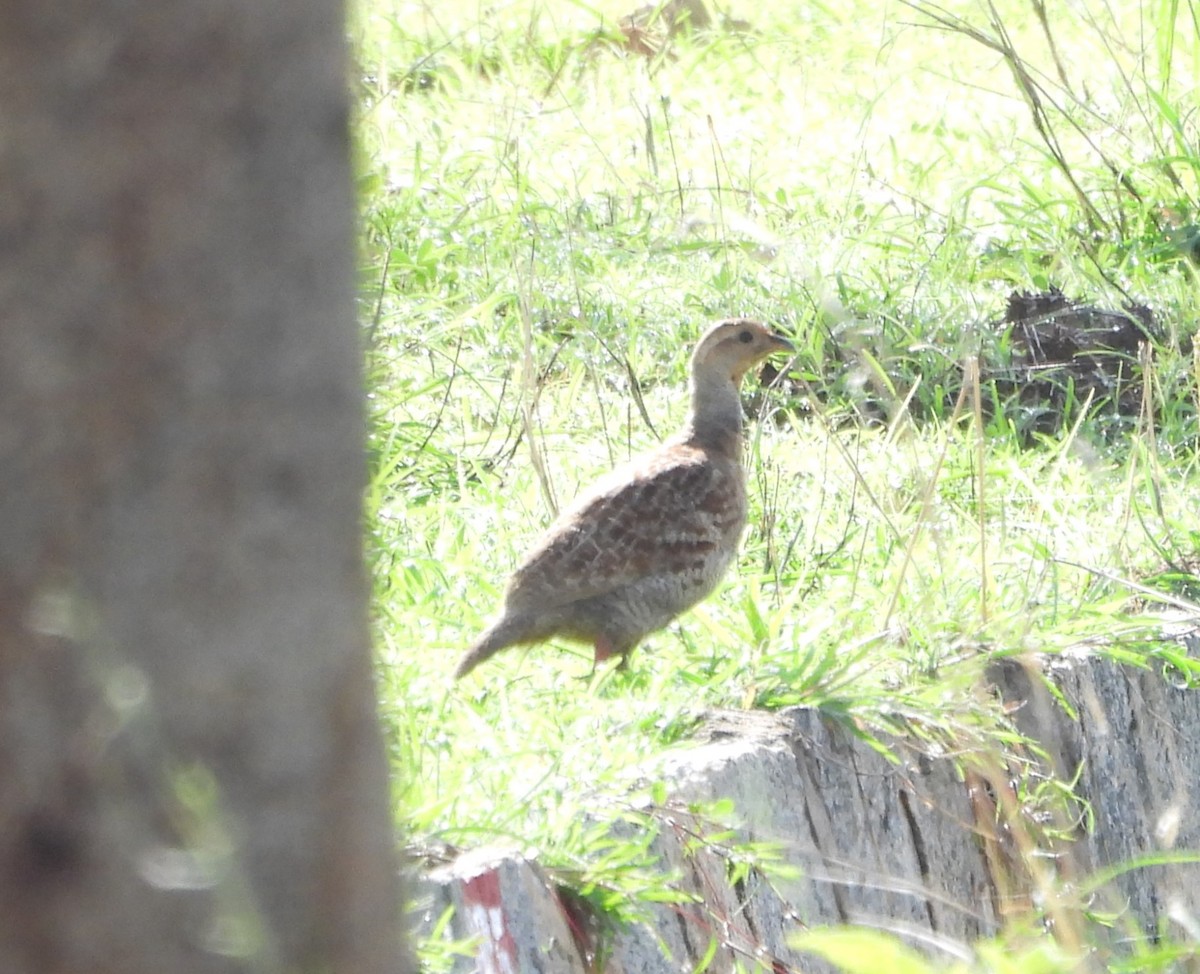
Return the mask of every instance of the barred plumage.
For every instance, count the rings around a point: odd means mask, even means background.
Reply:
[[[622,663],[645,635],[662,627],[713,591],[731,562],[746,521],[745,477],[741,461],[742,409],[738,390],[744,373],[771,354],[792,349],[790,344],[760,323],[745,319],[731,319],[717,323],[702,337],[692,357],[691,412],[680,434],[600,481],[559,517],[511,577],[502,613],[461,659],[455,675],[460,678],[500,649],[559,636],[594,644],[596,661],[619,655]]]

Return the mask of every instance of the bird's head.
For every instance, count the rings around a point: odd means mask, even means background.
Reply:
[[[792,344],[760,322],[749,319],[736,318],[719,321],[703,335],[697,345],[692,358],[693,371],[697,376],[718,374],[729,378],[735,385],[739,385],[745,373],[754,366],[773,354],[793,351]]]

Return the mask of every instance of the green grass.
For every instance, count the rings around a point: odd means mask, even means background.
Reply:
[[[363,0],[354,20],[363,239],[362,316],[370,348],[371,462],[368,527],[382,706],[396,768],[395,811],[417,843],[511,841],[582,877],[621,887],[580,816],[617,816],[648,757],[681,742],[704,709],[808,703],[874,732],[899,727],[985,749],[1006,746],[1004,720],[972,688],[991,654],[1059,650],[1102,632],[1141,640],[1151,623],[1136,615],[1131,580],[1196,598],[1199,364],[1190,351],[1198,310],[1196,266],[1186,258],[1199,205],[1195,81],[1200,63],[1193,8],[1164,2],[1050,21],[1065,84],[1031,6],[1005,0],[992,24],[982,4],[957,2],[934,18],[902,3],[796,4],[729,9],[749,25],[675,40],[653,61],[619,50],[614,22],[630,8],[614,3],[429,4]],[[555,510],[593,477],[673,430],[683,414],[689,346],[710,319],[736,313],[764,317],[797,339],[792,387],[765,391],[751,438],[752,517],[738,566],[714,597],[644,644],[627,674],[589,673],[586,650],[557,644],[504,653],[457,687],[449,678],[457,657],[496,609],[506,575]],[[996,325],[1009,292],[1050,287],[1113,308],[1132,298],[1154,307],[1163,331],[1153,350],[1146,414],[1113,422],[1103,403],[1076,404],[1054,431],[1031,436],[1016,405],[984,396],[981,438],[969,394],[956,411],[967,358],[1003,363],[1009,337]],[[1039,134],[1011,67],[1026,69],[1052,138]]]

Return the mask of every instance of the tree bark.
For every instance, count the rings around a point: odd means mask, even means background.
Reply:
[[[18,0],[0,3],[0,542],[0,971],[11,972],[399,971],[406,968],[398,947],[399,906],[384,757],[375,720],[360,542],[363,425],[353,293],[352,208],[342,6],[333,0]]]

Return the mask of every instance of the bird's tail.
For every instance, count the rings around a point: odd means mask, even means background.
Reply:
[[[515,621],[509,618],[502,618],[485,630],[460,660],[454,674],[455,679],[460,679],[499,651],[523,641],[527,638]]]

